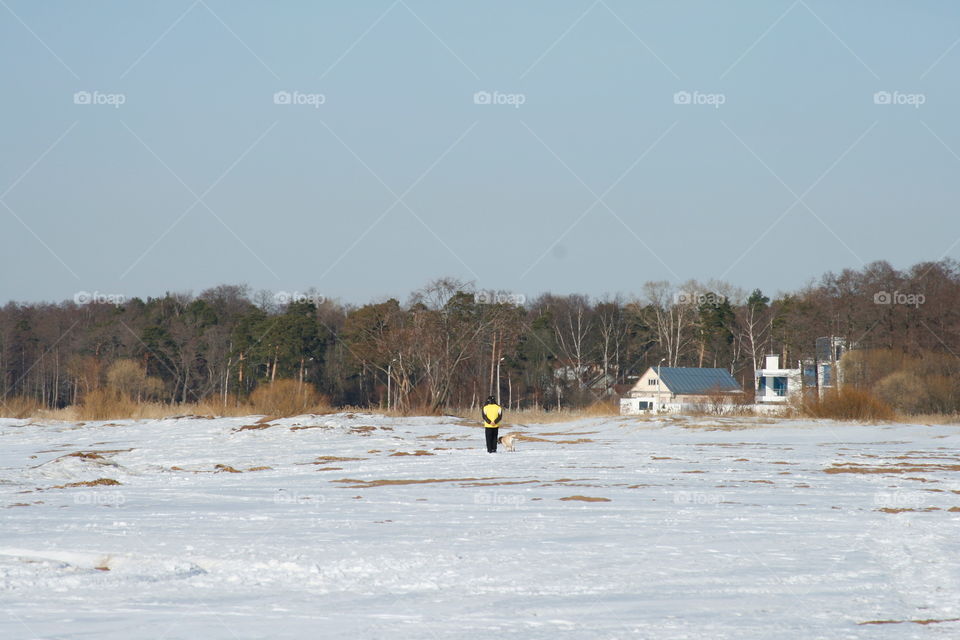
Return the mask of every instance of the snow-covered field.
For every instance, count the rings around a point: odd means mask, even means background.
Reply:
[[[960,427],[819,423],[757,419],[680,418],[659,420],[610,418],[513,428],[529,437],[512,453],[486,454],[479,426],[456,418],[388,418],[363,413],[292,418],[257,424],[258,417],[74,424],[0,420],[0,638],[592,638],[960,638]],[[120,484],[69,486],[103,478]]]

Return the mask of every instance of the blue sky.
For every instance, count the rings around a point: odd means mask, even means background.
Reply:
[[[532,297],[540,292],[637,293],[647,280],[723,279],[745,289],[795,290],[825,272],[885,259],[902,268],[923,260],[960,257],[958,88],[960,5],[950,1],[888,2],[881,1],[627,2],[623,0],[516,2],[250,2],[240,1],[100,2],[1,0],[0,9],[2,143],[0,147],[0,301],[63,301],[82,291],[142,297],[236,282],[274,291],[316,291],[354,304],[407,293],[444,275]]]

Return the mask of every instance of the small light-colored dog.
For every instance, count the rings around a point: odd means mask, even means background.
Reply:
[[[515,444],[516,438],[516,434],[511,433],[498,437],[498,443],[503,446],[506,450],[511,452],[516,451]]]

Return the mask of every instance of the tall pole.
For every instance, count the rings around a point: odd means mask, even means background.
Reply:
[[[392,360],[388,365],[388,375],[387,398],[387,410],[390,411],[391,393],[392,366]]]
[[[658,362],[657,373],[657,412],[659,412],[660,408],[659,406],[661,402],[660,381],[661,376],[660,375],[660,371],[662,363],[666,360],[663,357],[659,363]]]
[[[500,378],[500,364],[505,359],[501,357],[498,359],[496,367],[496,397],[497,403],[499,406],[501,401]]]

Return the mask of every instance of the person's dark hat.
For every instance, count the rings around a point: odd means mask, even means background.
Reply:
[[[496,404],[496,400],[494,396],[493,395],[489,396],[488,396],[485,402],[487,404]]]

